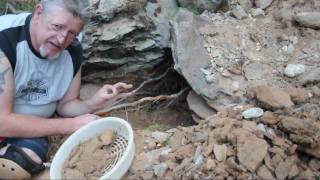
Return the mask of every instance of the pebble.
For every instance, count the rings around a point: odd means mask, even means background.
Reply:
[[[216,164],[214,160],[210,158],[208,158],[205,164],[204,169],[208,171],[213,170],[216,166]]]
[[[299,23],[301,26],[306,27],[317,29],[319,29],[320,27],[320,12],[316,12],[316,11],[314,12],[302,12],[298,13],[293,17],[295,21]]]
[[[202,152],[202,148],[199,146],[198,146],[194,155],[193,161],[195,165],[197,165],[199,168],[204,162],[204,157]]]
[[[289,55],[293,54],[293,53],[295,49],[293,45],[291,44],[289,44],[287,48],[287,54]]]
[[[261,117],[264,113],[264,111],[260,108],[250,108],[248,109],[242,113],[242,116],[246,119],[256,118]]]
[[[212,74],[210,70],[207,70],[203,68],[200,68],[200,70],[203,74],[208,75]]]
[[[255,0],[254,2],[256,6],[262,9],[265,9],[270,6],[273,1],[274,0]]]
[[[257,125],[257,129],[263,132],[264,133],[266,133],[266,128],[264,124],[260,123]]]
[[[294,36],[290,36],[289,38],[290,42],[292,42],[294,45],[298,43],[298,37]]]
[[[240,88],[240,83],[237,81],[233,81],[232,83],[232,87],[231,87],[233,91],[234,92],[238,91]]]
[[[253,17],[263,16],[264,14],[264,10],[263,10],[260,8],[255,8],[257,9],[252,9],[251,13]]]
[[[155,143],[157,142],[152,141],[148,143],[147,147],[150,151],[151,150],[155,149],[157,144]]]
[[[220,74],[224,77],[231,77],[231,73],[227,70],[225,70]]]
[[[213,149],[214,153],[215,156],[218,161],[222,162],[226,160],[227,156],[227,146],[225,144],[221,145],[219,145],[215,144]]]
[[[156,142],[163,142],[167,141],[168,137],[169,139],[169,134],[167,133],[157,131],[152,133],[152,137],[154,138]]]
[[[288,46],[283,46],[282,49],[282,51],[284,54],[288,52]]]
[[[215,74],[209,74],[211,75],[206,75],[205,78],[206,78],[206,82],[210,84],[214,82],[216,79]]]
[[[232,9],[232,13],[236,18],[240,20],[246,18],[247,16],[246,12],[245,11],[241,6],[237,5],[236,7]]]
[[[305,72],[305,66],[301,64],[288,64],[286,68],[285,67],[285,72],[284,72],[286,76],[291,77],[295,77]]]
[[[156,176],[157,175],[158,177],[162,177],[165,173],[168,168],[168,165],[165,163],[159,163],[161,164],[153,165],[153,169]]]

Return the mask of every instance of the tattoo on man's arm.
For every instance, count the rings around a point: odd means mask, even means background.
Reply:
[[[4,88],[3,87],[5,84],[5,75],[9,70],[9,68],[7,68],[7,69],[0,73],[0,95],[4,92]]]
[[[3,50],[2,52],[0,48],[0,63],[2,63],[2,58],[5,58],[6,57],[4,53],[3,54]]]

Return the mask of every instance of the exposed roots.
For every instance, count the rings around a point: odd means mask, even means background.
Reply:
[[[145,97],[133,102],[129,103],[120,104],[115,106],[113,106],[106,110],[104,111],[98,112],[95,114],[103,117],[106,116],[112,111],[121,109],[131,107],[135,107],[140,106],[144,103],[148,102],[155,103],[162,101],[171,101],[171,102],[176,99],[177,99],[187,91],[191,88],[187,87],[177,93],[169,95],[160,95],[153,97]]]
[[[138,88],[135,89],[131,92],[135,95],[138,95],[138,91],[143,88],[146,84],[158,81],[165,77],[167,75],[171,68],[168,68],[164,73],[157,77],[149,79],[141,83]],[[116,106],[128,98],[122,98],[112,104],[111,106]],[[145,94],[144,92],[143,94]]]

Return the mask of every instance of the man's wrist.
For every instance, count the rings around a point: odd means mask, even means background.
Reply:
[[[94,104],[94,99],[93,101],[91,97],[90,99],[84,100],[84,102],[89,112],[87,113],[92,113],[98,110],[99,109],[95,103]]]
[[[57,132],[58,130],[58,134],[63,135],[69,134],[70,130],[68,129],[70,129],[70,125],[69,120],[71,118],[62,118],[60,119],[56,119],[56,123],[55,121]]]

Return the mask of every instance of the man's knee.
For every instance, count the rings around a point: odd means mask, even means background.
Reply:
[[[25,148],[29,149],[36,153],[41,159],[44,163],[45,162],[47,158],[48,148],[48,138],[46,137],[43,137],[39,138],[11,138],[5,139],[5,141],[6,143],[15,145],[22,148],[22,147]]]

